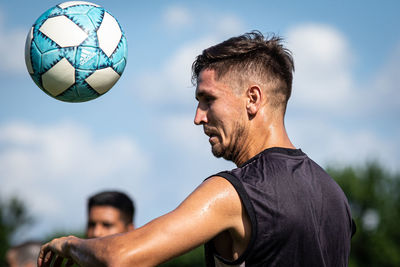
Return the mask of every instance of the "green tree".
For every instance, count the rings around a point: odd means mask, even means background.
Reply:
[[[7,200],[0,200],[0,266],[5,266],[5,255],[8,249],[11,245],[12,239],[17,230],[26,225],[32,223],[33,219],[28,214],[25,204],[21,200],[16,197],[12,197],[11,199]]]
[[[347,197],[351,206],[352,214],[357,226],[357,233],[353,235],[349,267],[361,267],[378,266],[383,267],[400,266],[400,231],[398,225],[400,218],[400,173],[391,173],[386,170],[377,162],[370,162],[359,168],[350,167],[338,168],[328,168],[328,172],[338,183],[341,186]]]

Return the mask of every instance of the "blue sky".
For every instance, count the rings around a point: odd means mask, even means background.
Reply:
[[[140,226],[152,219],[173,209],[205,178],[221,170],[234,168],[234,164],[213,157],[206,137],[202,133],[202,129],[193,125],[195,103],[194,90],[190,81],[190,66],[196,55],[209,46],[233,36],[256,29],[264,33],[276,33],[284,37],[287,45],[293,52],[296,66],[292,97],[289,102],[286,120],[287,130],[294,144],[323,166],[352,164],[357,166],[369,160],[378,160],[391,171],[400,171],[400,97],[398,81],[400,74],[400,22],[398,18],[399,1],[177,1],[93,1],[107,9],[118,19],[128,39],[128,64],[120,80],[107,94],[90,102],[75,104],[61,102],[49,97],[36,86],[28,75],[23,58],[26,33],[39,15],[60,1],[17,1],[0,1],[0,198],[17,195],[27,203],[30,213],[37,220],[32,227],[24,229],[15,239],[22,241],[27,238],[40,238],[56,230],[80,230],[85,228],[85,205],[88,196],[103,189],[123,190],[134,198],[137,208],[136,225]]]

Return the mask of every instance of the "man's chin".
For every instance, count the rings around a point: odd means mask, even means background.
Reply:
[[[232,159],[228,154],[227,156],[226,150],[220,148],[220,147],[218,148],[214,146],[212,146],[212,154],[217,158],[225,158],[223,159],[230,161],[228,160],[232,160]]]
[[[228,161],[230,161],[234,162],[234,158],[232,153],[227,153],[229,152],[225,149],[221,149],[221,147],[218,147],[212,146],[212,154],[217,158],[222,158]]]
[[[222,150],[215,147],[215,145],[213,145],[211,151],[212,149],[212,153],[216,158],[220,158],[223,157],[224,154]]]

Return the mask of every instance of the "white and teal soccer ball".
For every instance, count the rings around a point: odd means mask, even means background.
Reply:
[[[25,49],[25,59],[28,72],[36,84],[47,94],[59,100],[69,102],[82,102],[94,99],[102,95],[112,88],[119,79],[123,72],[127,62],[127,41],[123,31],[117,20],[106,10],[100,6],[92,3],[80,1],[71,1],[56,5],[45,12],[38,18],[28,33]]]

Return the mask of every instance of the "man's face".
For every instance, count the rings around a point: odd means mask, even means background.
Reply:
[[[212,153],[217,157],[222,157],[228,160],[235,160],[237,157],[245,137],[244,120],[246,113],[244,113],[246,105],[245,96],[234,93],[232,88],[226,83],[215,80],[215,71],[207,69],[201,71],[198,80],[196,91],[196,97],[198,104],[194,121],[196,125],[203,125],[205,134],[210,137],[209,141],[212,147]]]
[[[120,211],[112,206],[94,206],[89,210],[89,215],[86,236],[88,238],[92,238],[101,237],[118,233],[126,232],[133,229],[132,223],[127,225],[122,219]]]

